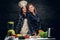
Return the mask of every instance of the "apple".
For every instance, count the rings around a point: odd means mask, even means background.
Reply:
[[[44,38],[48,37],[48,33],[46,32],[44,32]]]
[[[15,31],[12,29],[10,30],[8,30],[8,34],[11,35],[15,35]]]
[[[14,22],[12,21],[7,22],[10,24],[14,24]]]
[[[30,36],[29,35],[25,35],[24,38],[29,38]]]

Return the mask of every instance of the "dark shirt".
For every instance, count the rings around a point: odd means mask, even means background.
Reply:
[[[31,13],[27,13],[26,16],[22,14],[23,15],[19,14],[19,18],[16,28],[15,27],[16,33],[20,33],[21,29],[22,28],[24,19],[27,18],[28,22],[28,24],[29,32],[27,33],[31,34],[35,32],[40,29],[41,29],[40,24],[40,16],[39,18],[38,14],[34,15]]]
[[[27,17],[29,26],[29,29],[31,34],[35,32],[36,34],[37,30],[41,29],[40,24],[40,16],[39,18],[38,14],[33,15],[32,13],[28,13]]]
[[[16,33],[20,33],[21,29],[23,25],[24,20],[26,17],[26,15],[20,14],[19,13],[19,17],[18,22],[15,29]]]

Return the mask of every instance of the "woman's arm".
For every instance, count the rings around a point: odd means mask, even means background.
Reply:
[[[19,13],[19,17],[17,25],[15,29],[16,31],[16,33],[20,33],[22,25],[22,17]]]

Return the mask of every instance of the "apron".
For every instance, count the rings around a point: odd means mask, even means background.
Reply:
[[[27,34],[28,30],[29,30],[28,27],[28,23],[26,17],[24,20],[23,27],[21,28],[21,32],[19,33],[23,34]]]

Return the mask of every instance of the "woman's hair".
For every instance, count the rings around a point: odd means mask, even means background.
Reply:
[[[28,13],[30,11],[28,10],[30,5],[32,5],[34,7],[34,11],[36,14],[36,8],[34,4],[30,3],[28,3],[27,6]]]
[[[22,6],[20,14],[24,13],[23,12],[22,10],[23,8]],[[25,6],[26,8],[26,13],[27,11],[27,6]]]

